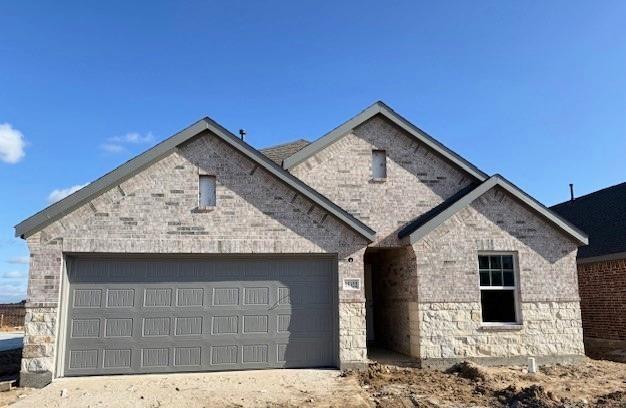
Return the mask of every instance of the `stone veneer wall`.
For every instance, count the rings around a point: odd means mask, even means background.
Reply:
[[[290,169],[292,173],[377,231],[378,239],[374,246],[400,246],[396,234],[405,224],[439,204],[444,200],[468,185],[472,181],[471,177],[451,165],[434,152],[381,115],[377,115],[357,127],[353,131],[306,160]],[[383,181],[372,180],[372,150],[385,149],[387,156],[387,178]]]
[[[503,359],[529,355],[545,358],[583,355],[582,331],[576,271],[576,244],[524,207],[504,190],[495,188],[449,219],[414,245],[417,261],[420,355],[423,360],[475,357]],[[494,328],[481,327],[481,319],[478,267],[478,253],[495,251],[513,252],[517,257],[519,268],[519,299],[521,303],[522,327]]]
[[[345,276],[363,278],[363,255],[367,242],[339,220],[299,194],[219,139],[207,133],[195,138],[169,155],[40,231],[26,239],[31,253],[24,349],[22,364],[22,383],[43,386],[55,369],[55,353],[61,278],[64,265],[64,253],[98,252],[103,253],[188,253],[192,254],[279,253],[325,253],[338,254],[339,285]],[[362,364],[366,360],[364,291],[343,291],[340,285],[338,289],[340,306],[340,361],[342,365]],[[199,212],[198,208],[198,173],[217,175],[217,206],[212,210]]]

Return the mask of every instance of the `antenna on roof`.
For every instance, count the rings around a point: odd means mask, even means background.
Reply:
[[[569,183],[570,191],[570,197],[571,201],[574,201],[574,187],[573,183]]]
[[[239,129],[239,133],[242,141],[244,140],[244,136],[248,133],[244,130],[246,129]]]

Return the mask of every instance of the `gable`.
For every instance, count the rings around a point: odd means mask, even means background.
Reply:
[[[43,243],[62,242],[64,252],[117,252],[122,248],[129,252],[152,252],[251,253],[299,252],[335,253],[344,248],[365,246],[368,242],[344,223],[236,151],[224,141],[205,132],[183,144],[172,152],[121,183],[47,226],[33,236]],[[217,205],[206,211],[198,208],[198,174],[215,174],[217,181]]]
[[[384,115],[377,114],[354,128],[350,132],[290,170],[290,172],[377,231],[376,245],[397,246],[397,230],[412,219],[434,207],[464,187],[472,183],[475,179],[419,141]],[[383,151],[387,175],[384,179],[375,179],[373,172],[374,154]]]
[[[479,181],[484,181],[488,176],[475,166],[448,148],[398,114],[381,101],[378,101],[360,113],[315,141],[284,160],[283,167],[289,170],[305,161],[317,153],[331,145],[354,130],[355,128],[377,115],[381,115],[402,129],[414,138],[420,143],[431,149],[448,161]]]
[[[415,243],[427,235],[460,211],[468,207],[476,200],[497,187],[502,189],[537,217],[552,225],[555,229],[581,245],[586,245],[589,241],[585,234],[515,186],[501,176],[496,174],[481,184],[470,186],[428,212],[418,217],[398,232],[398,237],[402,239],[408,237],[411,243]]]
[[[208,134],[219,139],[232,148],[232,151],[245,157],[292,189],[342,222],[368,240],[373,240],[375,232],[363,223],[301,181],[282,169],[265,156],[209,118],[205,118],[167,139],[80,190],[23,221],[15,226],[16,236],[28,237],[53,222],[79,208],[104,193],[112,189],[173,152],[181,145],[203,133]]]

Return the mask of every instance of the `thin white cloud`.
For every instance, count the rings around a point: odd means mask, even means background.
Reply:
[[[17,257],[12,257],[7,260],[7,263],[12,264],[29,264],[29,257],[27,256],[15,256]]]
[[[48,204],[52,204],[58,201],[79,190],[90,183],[86,183],[81,185],[75,185],[67,188],[61,189],[56,189],[51,192],[48,196]]]
[[[131,145],[149,144],[155,141],[154,135],[150,132],[143,134],[136,132],[129,132],[122,136],[116,136],[108,138],[106,142],[100,145],[100,148],[104,151],[108,153],[119,153],[126,152],[127,150],[126,146]]]
[[[23,134],[18,130],[13,128],[11,124],[7,123],[2,123],[0,126],[0,160],[10,164],[14,164],[20,161],[25,155],[24,149],[25,143]]]
[[[100,145],[100,148],[104,151],[108,153],[120,153],[126,151],[126,150],[123,145],[112,143],[105,143]]]
[[[7,302],[17,302],[26,298],[27,286],[25,280],[24,283],[18,284],[6,284],[0,285],[0,302],[4,303]]]
[[[118,136],[107,139],[112,142],[124,143],[135,144],[144,144],[153,142],[154,138],[153,133],[149,132],[143,135],[137,132],[130,132],[122,136]]]
[[[22,278],[26,276],[26,272],[24,271],[20,271],[14,270],[12,271],[8,271],[3,273],[3,278],[8,279],[17,279]]]

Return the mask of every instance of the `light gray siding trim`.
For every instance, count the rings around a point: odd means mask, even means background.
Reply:
[[[456,165],[480,181],[486,180],[488,176],[466,160],[446,147],[442,144],[398,114],[380,100],[357,115],[288,158],[283,161],[283,167],[288,170],[301,163],[318,152],[340,139],[359,125],[365,122],[377,114],[381,114],[424,144],[437,152],[449,161]]]
[[[50,223],[62,217],[104,192],[136,174],[169,153],[179,145],[207,130],[216,135],[247,157],[255,161],[269,172],[339,219],[368,240],[373,242],[376,232],[306,184],[280,167],[258,151],[231,133],[216,122],[207,117],[199,121],[118,167],[116,169],[76,192],[19,223],[15,227],[15,236],[26,237],[40,230]]]
[[[598,262],[602,262],[618,260],[626,259],[626,252],[620,252],[616,253],[598,256],[583,258],[578,257],[577,262],[579,264],[585,264]]]
[[[499,175],[495,175],[471,191],[445,210],[418,228],[409,235],[411,245],[423,238],[446,220],[462,209],[468,206],[475,200],[496,186],[499,186],[515,197],[532,210],[572,238],[581,245],[588,245],[588,238],[585,234],[574,227],[547,208],[514,185]]]

